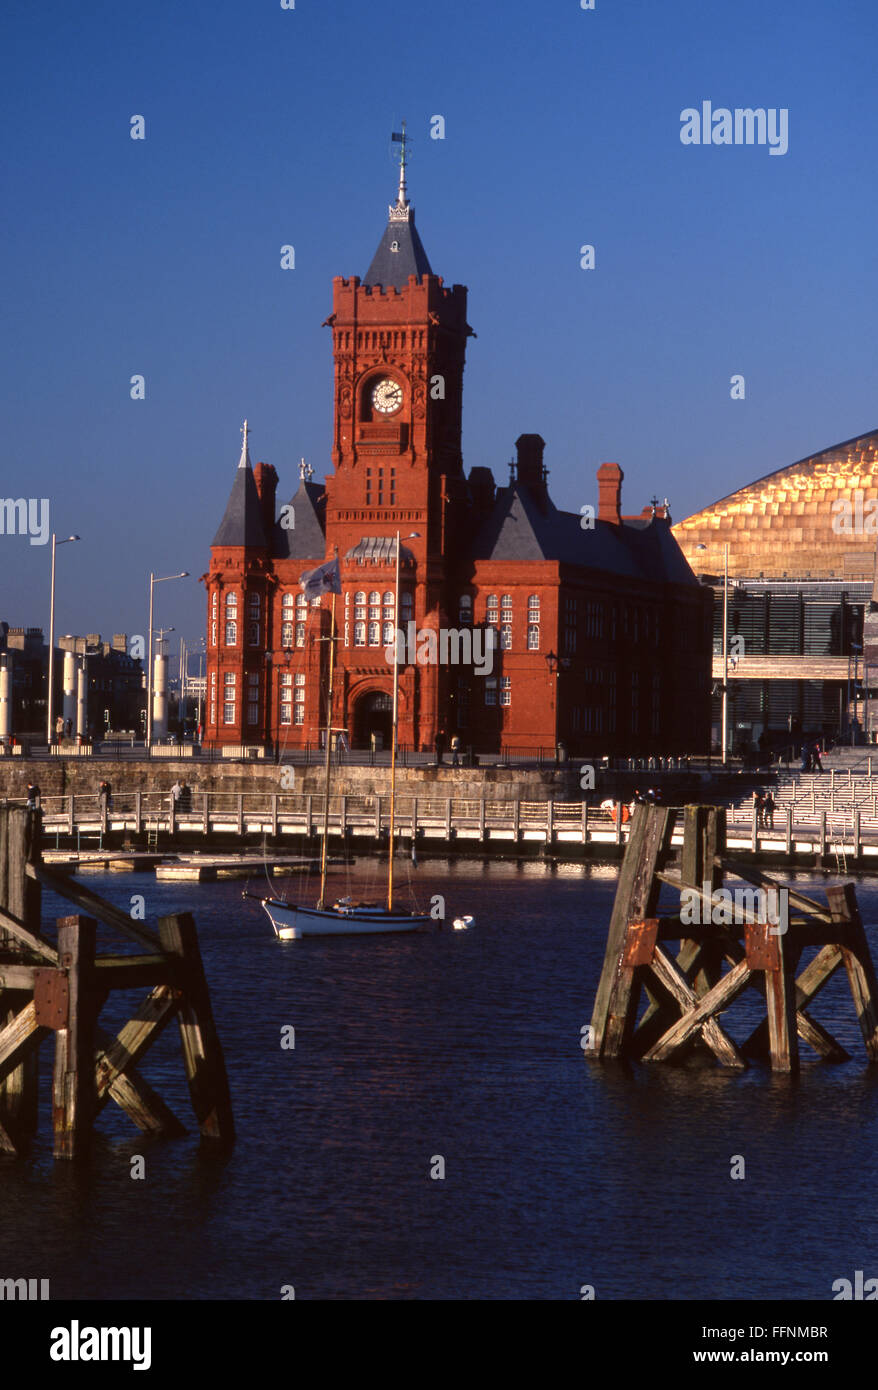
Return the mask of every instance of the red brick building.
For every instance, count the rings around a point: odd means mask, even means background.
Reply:
[[[302,465],[297,492],[278,508],[276,471],[264,462],[251,466],[246,438],[228,505],[213,544],[208,574],[206,743],[297,747],[318,742],[324,715],[330,598],[308,604],[298,584],[302,573],[338,554],[344,591],[336,600],[337,643],[332,722],[357,747],[367,746],[373,732],[389,743],[392,673],[387,651],[398,627],[407,637],[399,674],[399,744],[430,750],[439,731],[479,750],[548,748],[562,738],[574,754],[704,751],[708,745],[711,652],[711,596],[697,583],[672,534],[666,508],[654,504],[635,518],[621,516],[622,471],[616,463],[601,465],[596,516],[562,512],[550,500],[540,435],[521,434],[508,485],[498,486],[487,466],[464,473],[461,446],[464,355],[468,336],[465,286],[448,287],[432,271],[406,197],[403,165],[399,194],[366,277],[334,278],[331,328],[335,369],[332,472],[321,486]],[[400,532],[400,614],[394,612],[395,536]],[[486,651],[490,628],[496,649]]]

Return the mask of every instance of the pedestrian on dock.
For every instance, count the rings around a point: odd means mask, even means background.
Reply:
[[[111,790],[109,782],[101,781],[99,788],[100,809],[102,816],[110,809],[111,797]]]
[[[756,828],[764,828],[765,804],[765,799],[761,790],[754,791],[754,808],[756,816]]]
[[[812,770],[823,773],[823,769],[820,756],[820,743],[818,739],[812,746],[811,753]]]
[[[34,783],[29,783],[27,790],[27,794],[26,809],[29,814],[33,814],[41,810],[41,796],[39,786]]]
[[[452,766],[457,768],[460,764],[460,748],[461,746],[459,736],[455,733],[452,737],[450,746],[452,754]]]
[[[434,747],[437,767],[442,765],[446,743],[445,732],[440,729],[436,734],[434,742]]]
[[[774,829],[774,813],[776,804],[770,789],[766,791],[763,800],[763,825],[770,829]]]

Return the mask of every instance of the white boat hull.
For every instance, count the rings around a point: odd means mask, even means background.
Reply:
[[[355,907],[307,908],[263,898],[262,905],[280,939],[296,939],[303,936],[394,933],[424,930],[434,923],[429,915],[394,912],[388,913],[385,909]]]

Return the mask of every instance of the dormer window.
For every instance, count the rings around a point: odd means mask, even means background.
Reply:
[[[397,240],[391,241],[390,250],[391,252],[396,253],[399,251],[399,244]]]

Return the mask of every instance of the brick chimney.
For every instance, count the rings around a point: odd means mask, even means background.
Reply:
[[[263,524],[266,535],[270,542],[276,518],[276,492],[278,480],[278,476],[274,466],[261,462],[257,462],[252,471],[261,505]]]
[[[543,453],[546,442],[537,434],[522,434],[516,441],[517,460],[516,469],[517,481],[528,489],[536,502],[544,511],[547,498],[547,474],[543,462]]]
[[[610,523],[617,526],[621,524],[621,486],[624,475],[620,466],[614,462],[604,462],[597,471],[597,477],[599,489],[598,512],[598,520]]]

